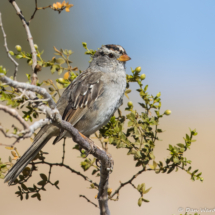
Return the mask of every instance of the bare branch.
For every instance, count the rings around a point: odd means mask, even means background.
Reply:
[[[21,123],[24,129],[24,130],[16,132],[18,133],[16,134],[8,134],[4,131],[3,127],[0,126],[0,130],[4,135],[5,137],[10,138],[16,138],[16,140],[13,144],[9,145],[0,143],[0,145],[5,146],[11,146],[11,147],[15,145],[15,144],[21,140],[31,137],[32,134],[39,128],[40,128],[45,125],[50,123],[51,121],[50,119],[46,118],[47,119],[42,119],[38,121],[36,121],[33,125],[29,126],[25,121],[18,113],[15,109],[12,109],[6,106],[0,104],[0,109],[9,114],[16,119]]]
[[[110,197],[110,199],[114,197],[116,194],[119,195],[119,192],[121,188],[128,184],[129,184],[135,188],[135,186],[132,182],[135,178],[143,172],[145,171],[145,168],[144,168],[138,172],[134,175],[133,175],[131,179],[124,183],[120,183],[122,184],[118,187],[117,191],[116,189],[115,191]],[[117,198],[118,200],[118,197]]]
[[[49,101],[49,97],[48,99],[40,99],[28,100],[22,103],[24,104],[21,105],[21,109],[26,103],[33,103],[35,104],[34,106],[33,104],[33,107],[36,106],[38,107],[44,103],[42,102],[46,102]],[[38,102],[40,103],[38,104],[36,104],[34,103],[39,103]]]
[[[12,134],[7,134],[4,130],[2,126],[0,126],[0,130],[3,134],[5,137],[10,138],[18,138],[18,135]],[[1,143],[0,145],[2,145]]]
[[[35,8],[34,12],[31,17],[29,21],[30,24],[31,21],[34,17],[38,9],[37,4],[37,0],[35,0]]]
[[[69,166],[63,163],[50,163],[46,161],[41,161],[35,162],[34,160],[33,164],[37,165],[38,164],[45,164],[51,166],[59,166],[64,167],[69,170],[73,173],[74,173],[80,176],[85,180],[93,184],[97,187],[99,186],[97,183],[92,181],[91,179],[84,175],[80,172],[77,171],[73,169]]]
[[[24,17],[20,9],[15,0],[9,0],[9,1],[13,6],[17,13],[17,14],[21,20],[26,31],[29,44],[31,49],[32,57],[32,62],[33,60],[32,67],[33,72],[32,79],[32,83],[30,84],[36,85],[37,75],[37,68],[36,70],[37,62],[37,53],[35,49],[34,44],[33,38],[31,34],[31,32],[29,28],[29,24]]]
[[[4,44],[7,54],[10,59],[15,65],[14,80],[16,80],[17,72],[18,72],[18,68],[19,64],[15,61],[9,52],[9,50],[7,44],[7,40],[6,35],[4,30],[2,21],[1,12],[0,13],[0,25],[4,39]]]
[[[37,4],[37,0],[35,0],[35,9],[29,21],[29,24],[31,22],[35,15],[37,11],[42,9],[51,8],[52,6],[51,5],[44,7],[38,7]]]
[[[79,195],[79,197],[82,197],[86,199],[87,201],[88,202],[92,204],[93,205],[98,208],[98,206],[90,200],[84,195]]]
[[[7,113],[9,114],[16,119],[21,123],[24,129],[28,129],[29,127],[27,123],[25,121],[18,113],[15,109],[12,109],[6,106],[0,104],[0,110],[2,110]]]

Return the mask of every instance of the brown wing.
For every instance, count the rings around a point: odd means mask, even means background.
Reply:
[[[64,97],[69,95],[69,101],[63,113],[62,119],[67,121],[69,122],[74,126],[83,116],[88,110],[91,104],[98,99],[98,97],[102,94],[104,89],[103,87],[103,83],[100,79],[102,75],[102,72],[92,72],[88,69],[87,71],[79,75],[68,87],[63,94],[62,97],[65,96]],[[61,132],[61,134],[54,140],[53,144],[54,144],[62,139],[65,134],[65,132]],[[61,102],[59,101],[57,106],[61,106]],[[66,100],[62,98],[62,103]]]

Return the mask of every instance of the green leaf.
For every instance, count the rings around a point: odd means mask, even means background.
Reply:
[[[110,144],[113,142],[114,138],[112,137],[111,137],[108,139]]]
[[[52,74],[56,71],[57,65],[53,65],[51,68],[51,72]]]
[[[149,188],[142,193],[144,194],[148,193],[151,189],[153,187],[151,187]]]
[[[161,96],[161,92],[160,92],[155,96],[160,97]]]
[[[13,51],[9,51],[9,54],[13,56],[14,54],[14,52]]]
[[[38,192],[37,194],[37,198],[40,202],[41,200],[41,196]]]
[[[180,162],[178,157],[174,157],[173,160],[173,162],[177,164],[178,163]]]
[[[149,154],[151,159],[155,159],[155,157],[152,152]]]
[[[33,198],[37,197],[37,193],[35,194],[34,194],[30,197]]]
[[[59,69],[58,71],[58,75],[61,75],[63,71],[63,69]]]
[[[138,103],[141,107],[146,108],[146,105],[143,103]]]
[[[131,121],[128,122],[128,127],[134,126],[132,125],[135,124]]]
[[[47,181],[48,179],[46,175],[42,173],[41,172],[40,177],[44,180],[42,181]]]
[[[153,171],[154,167],[154,166],[149,164],[150,169],[152,169]]]
[[[36,190],[34,188],[28,187],[28,189],[29,191],[34,192]]]
[[[46,181],[41,181],[37,183],[38,185],[43,186],[46,184]]]
[[[173,166],[168,170],[167,174],[170,174],[175,168],[175,166]]]
[[[58,180],[53,184],[58,185],[59,184],[59,180]]]
[[[65,60],[62,58],[58,58],[57,60],[56,58],[56,63],[60,64],[60,65],[65,63]]]
[[[147,91],[148,87],[148,86],[147,84],[144,88],[144,91]]]
[[[142,198],[143,201],[149,203],[147,202],[151,202],[149,200]]]
[[[57,82],[56,83],[56,84],[58,88],[59,89],[63,89],[64,88],[63,85]]]
[[[23,58],[23,56],[21,55],[16,55],[16,58],[19,59]]]
[[[153,162],[153,166],[155,170],[157,166],[157,163],[154,161]]]
[[[83,47],[86,49],[87,49],[87,43],[86,42],[82,42]]]
[[[180,143],[177,144],[177,145],[182,148],[186,147],[183,145],[185,144]]]
[[[128,94],[132,91],[129,89],[128,89],[124,92]]]
[[[142,198],[141,196],[138,200],[138,206],[140,207],[142,204]]]
[[[25,184],[21,184],[21,187],[26,191],[28,191],[28,189]]]

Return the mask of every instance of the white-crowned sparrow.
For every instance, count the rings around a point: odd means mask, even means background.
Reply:
[[[124,48],[118,45],[104,45],[96,52],[87,70],[79,75],[65,90],[57,103],[57,107],[63,119],[69,122],[83,134],[88,137],[108,122],[110,118],[122,103],[125,89],[126,87],[126,81],[125,62],[130,60]],[[10,170],[4,180],[10,185],[50,139],[53,136],[57,136],[53,143],[60,141],[64,137],[70,137],[69,133],[66,131],[60,131],[56,126],[50,125],[46,125],[41,128],[37,135],[35,136],[33,144],[29,148]]]

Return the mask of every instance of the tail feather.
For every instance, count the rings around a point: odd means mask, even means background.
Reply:
[[[14,181],[15,181],[18,176],[30,162],[39,152],[45,145],[50,139],[54,134],[52,134],[56,132],[56,127],[48,125],[45,126],[41,128],[41,129],[36,136],[33,143],[23,155],[14,165],[9,171],[5,177],[5,184],[7,181],[10,186]]]

